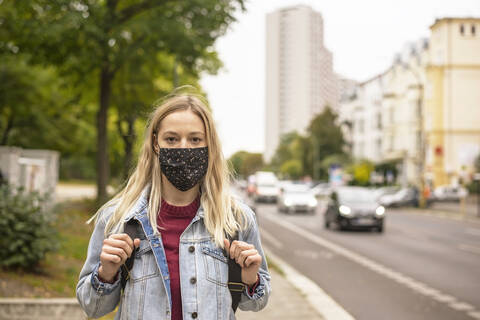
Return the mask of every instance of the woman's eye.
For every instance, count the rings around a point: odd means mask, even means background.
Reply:
[[[166,137],[165,140],[169,143],[174,143],[176,140],[176,138],[174,137]]]
[[[196,143],[200,143],[202,141],[201,138],[195,137],[193,139],[192,137],[192,142]]]

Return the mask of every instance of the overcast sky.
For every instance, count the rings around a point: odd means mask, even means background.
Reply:
[[[228,157],[237,151],[263,152],[265,144],[265,36],[266,14],[280,8],[305,3],[323,15],[325,46],[333,53],[334,71],[346,77],[360,81],[365,80],[385,70],[391,63],[395,54],[400,51],[407,43],[429,36],[429,28],[438,17],[480,17],[480,0],[364,0],[360,1],[350,0],[295,1],[289,0],[247,0],[246,12],[237,14],[238,21],[231,26],[227,34],[217,41],[216,48],[225,67],[215,76],[204,75],[201,82],[208,95],[222,142],[224,155]]]

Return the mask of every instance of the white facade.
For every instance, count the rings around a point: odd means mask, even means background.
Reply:
[[[398,163],[399,177],[397,182],[404,185],[416,183],[420,168],[421,147],[420,134],[421,130],[420,123],[419,95],[423,93],[425,78],[424,67],[428,60],[428,48],[426,40],[422,40],[417,43],[409,45],[398,55],[393,64],[387,71],[358,85],[354,95],[342,102],[340,115],[343,121],[349,121],[352,125],[349,140],[352,146],[352,155],[358,159],[366,159],[375,163],[390,162]]]
[[[354,124],[349,136],[355,158],[367,158],[377,163],[396,163],[400,172],[399,183],[420,185],[421,179],[435,186],[460,183],[460,179],[467,183],[471,180],[474,172],[474,160],[480,153],[480,18],[444,18],[436,21],[431,27],[431,37],[405,47],[388,70],[382,74],[357,86],[355,95],[342,103],[340,115],[343,121],[348,121]],[[381,113],[381,134],[374,128],[380,104]]]
[[[299,5],[278,10],[267,15],[266,60],[266,142],[265,161],[270,161],[278,145],[281,135],[293,131],[303,132],[315,114],[322,112],[323,108],[328,105],[337,110],[339,97],[338,90],[338,83],[332,67],[333,61],[332,55],[323,45],[323,20],[321,15],[307,6]]]

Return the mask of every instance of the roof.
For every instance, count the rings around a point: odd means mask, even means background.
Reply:
[[[441,18],[437,18],[434,23],[430,26],[430,29],[436,28],[437,27],[444,23],[459,22],[467,22],[480,23],[480,17],[445,17]]]

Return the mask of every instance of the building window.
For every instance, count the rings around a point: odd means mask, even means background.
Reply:
[[[473,26],[472,24],[471,29],[472,36],[475,36],[476,29],[474,24]]]
[[[460,26],[460,34],[463,35],[464,35],[464,26],[462,23]]]

